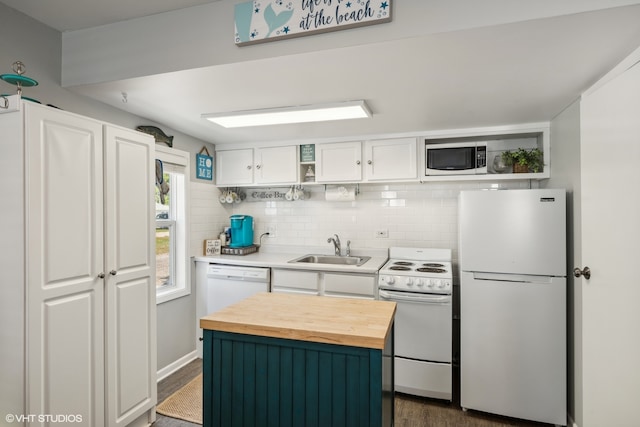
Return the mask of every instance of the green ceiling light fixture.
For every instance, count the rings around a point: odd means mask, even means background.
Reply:
[[[202,114],[201,117],[226,128],[260,126],[325,121],[365,118],[373,117],[371,111],[363,100],[354,101],[287,107],[250,110],[222,113]]]
[[[22,96],[22,87],[30,87],[37,86],[38,82],[33,79],[23,75],[26,69],[25,65],[21,61],[17,61],[13,63],[13,70],[16,74],[4,74],[0,75],[0,79],[4,81],[17,87],[17,94],[23,98],[36,102],[38,101],[28,98]]]

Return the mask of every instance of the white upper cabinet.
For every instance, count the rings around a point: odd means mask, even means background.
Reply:
[[[297,181],[297,146],[284,146],[280,147],[255,148],[255,184],[295,184]]]
[[[316,144],[315,150],[316,162],[316,182],[320,183],[341,182],[349,182],[360,181],[362,178],[362,142],[351,142],[325,143]]]
[[[466,129],[453,131],[428,133],[420,142],[421,169],[420,178],[422,182],[443,181],[491,181],[545,179],[550,177],[550,156],[551,148],[549,123],[533,123],[522,125],[513,125],[489,128]],[[469,174],[464,172],[439,174],[427,173],[425,166],[426,162],[427,147],[435,147],[439,144],[457,144],[466,145],[478,143],[486,146],[486,172]],[[541,170],[537,172],[532,171],[521,173],[516,173],[511,166],[506,166],[501,162],[504,151],[516,152],[520,149],[527,151],[538,149],[542,154],[542,161]]]
[[[216,185],[244,185],[253,183],[253,149],[240,149],[238,150],[216,151]]]
[[[298,166],[297,161],[297,145],[290,146],[253,148],[221,151],[216,151],[216,184],[220,186],[280,184],[293,184],[297,183]]]
[[[231,146],[226,146],[216,153],[216,185],[221,186],[272,186],[356,183],[459,181],[463,180],[484,181],[543,179],[550,177],[550,135],[548,123],[533,123],[521,125],[426,132],[422,135],[406,136],[379,135],[380,139],[355,141],[320,142],[305,144],[303,149],[307,149],[311,155],[300,158],[300,145],[235,149]],[[425,169],[427,147],[456,143],[466,144],[479,142],[486,145],[486,172],[471,174],[465,171],[436,174]],[[515,173],[499,165],[504,151],[518,151],[537,149],[542,153],[542,169],[536,172]]]
[[[395,138],[369,141],[365,142],[365,151],[364,155],[365,163],[365,181],[417,180],[418,176],[417,171],[417,138]]]

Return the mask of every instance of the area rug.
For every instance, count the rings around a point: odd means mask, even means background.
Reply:
[[[202,424],[202,374],[200,374],[177,391],[171,395],[158,405],[156,409],[157,413],[170,417],[180,419],[194,423]]]

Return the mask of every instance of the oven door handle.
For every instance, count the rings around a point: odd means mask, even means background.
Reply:
[[[391,291],[379,290],[379,295],[381,299],[393,301],[397,301],[417,303],[440,304],[447,304],[451,302],[451,295],[438,295],[422,294],[412,293],[410,296],[405,293],[400,293]]]

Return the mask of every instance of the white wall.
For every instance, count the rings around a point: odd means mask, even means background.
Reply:
[[[392,21],[382,25],[375,25],[290,40],[286,43],[267,43],[238,49],[233,42],[233,6],[238,2],[234,0],[224,0],[184,9],[87,29],[65,32],[63,36],[63,85],[69,86],[110,81],[155,74],[316,51],[408,38],[432,34],[583,12],[632,4],[636,4],[637,0],[539,0],[533,2],[515,2],[511,0],[460,1],[450,2],[396,1],[392,11]]]
[[[243,202],[239,204],[225,205],[218,203],[218,210],[222,207],[225,217],[224,225],[229,225],[228,216],[235,214],[246,214],[254,217],[256,243],[261,233],[265,232],[268,226],[276,228],[276,236],[263,238],[263,245],[284,245],[325,247],[330,254],[332,247],[326,239],[334,234],[339,234],[344,249],[347,240],[351,240],[351,247],[355,250],[365,248],[386,248],[397,246],[452,248],[454,259],[457,259],[457,199],[460,189],[488,188],[496,184],[503,188],[528,188],[529,180],[499,184],[470,182],[464,183],[451,182],[422,184],[416,183],[388,184],[360,184],[360,193],[353,202],[331,202],[324,200],[324,186],[305,186],[311,193],[311,199],[299,201]],[[377,229],[389,230],[389,238],[376,238],[374,234]]]
[[[567,271],[572,271],[574,266],[581,265],[581,196],[580,173],[580,102],[576,101],[556,117],[551,124],[551,154],[553,174],[545,186],[549,188],[567,188],[567,250]],[[582,342],[582,296],[581,287],[575,285],[574,277],[569,274],[567,278],[567,305],[568,371],[568,414],[578,425],[582,425]]]

